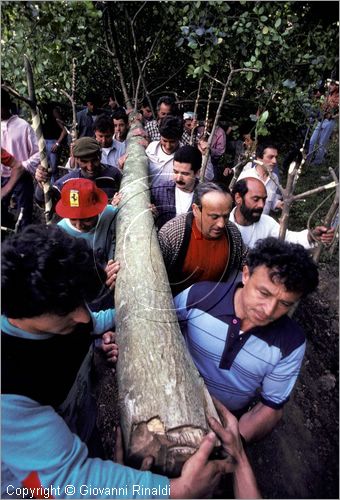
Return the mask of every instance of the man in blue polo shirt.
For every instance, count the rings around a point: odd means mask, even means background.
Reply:
[[[288,400],[300,370],[306,346],[305,337],[301,329],[287,314],[294,304],[318,286],[318,268],[302,245],[289,243],[271,237],[258,241],[255,247],[249,251],[242,275],[236,280],[218,283],[205,281],[193,285],[175,297],[174,301],[189,351],[210,392],[240,418],[239,425],[240,433],[246,441],[258,440],[270,432],[282,416],[284,405]],[[249,409],[259,393],[260,401]]]

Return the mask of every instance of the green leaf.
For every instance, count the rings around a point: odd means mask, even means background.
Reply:
[[[277,28],[281,25],[281,18],[279,18],[277,19],[276,20],[274,25],[276,29]]]
[[[253,73],[251,72],[247,72],[246,77],[246,78],[248,81],[252,80],[253,76]]]
[[[262,32],[265,36],[266,35],[269,33],[269,29],[266,25],[262,30]]]
[[[262,22],[266,22],[268,19],[268,17],[266,16],[260,16],[260,19]]]

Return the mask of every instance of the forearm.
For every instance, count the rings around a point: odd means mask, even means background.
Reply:
[[[24,172],[25,170],[20,164],[15,166],[14,166],[11,171],[11,175],[9,180],[6,184],[1,190],[1,198],[2,198],[8,195],[14,188],[16,184]]]
[[[233,475],[233,479],[234,497],[237,499],[253,499],[262,498],[256,482],[255,476],[252,469],[244,450],[242,451]]]
[[[239,422],[239,428],[240,434],[244,437],[247,442],[259,440],[269,433],[275,426],[281,418],[283,413],[282,409],[276,410],[264,405],[263,403],[259,403],[253,408],[242,416]]]

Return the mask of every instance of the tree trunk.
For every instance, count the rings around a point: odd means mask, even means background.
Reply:
[[[120,349],[117,371],[122,428],[128,464],[139,467],[144,457],[152,455],[155,459],[153,470],[171,476],[178,475],[184,462],[197,448],[208,428],[206,412],[212,414],[212,409],[206,405],[213,405],[209,395],[207,399],[205,386],[188,353],[180,330],[174,309],[170,287],[158,242],[153,218],[149,205],[148,163],[143,147],[138,144],[138,137],[132,137],[130,131],[128,141],[128,158],[125,165],[121,191],[123,196],[117,218],[116,259],[120,261],[121,268],[118,274],[115,292],[117,341]],[[131,126],[131,131],[142,126],[137,122]]]

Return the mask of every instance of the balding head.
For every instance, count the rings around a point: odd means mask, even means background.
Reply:
[[[237,182],[234,187],[232,192],[236,206],[235,217],[237,222],[241,225],[249,225],[260,220],[267,197],[267,193],[265,185],[259,180],[252,177],[248,177]]]

